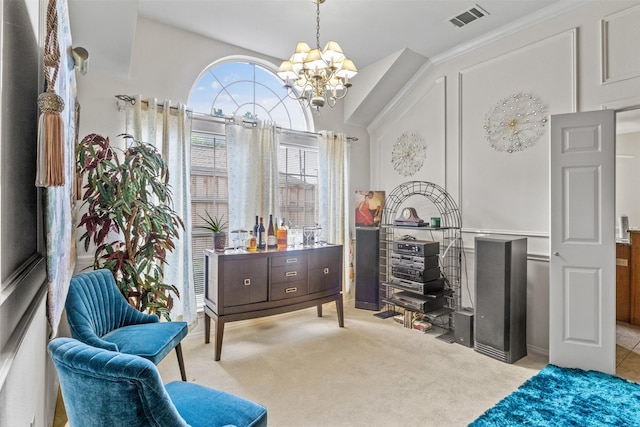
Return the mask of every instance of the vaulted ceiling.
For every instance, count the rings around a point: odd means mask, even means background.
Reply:
[[[320,7],[320,45],[336,39],[362,73],[353,79],[354,88],[361,83],[357,104],[345,108],[345,121],[366,126],[419,69],[483,43],[512,32],[589,0],[480,0],[476,1],[451,0],[327,0]],[[72,35],[75,44],[87,48],[90,53],[90,66],[121,75],[128,75],[137,17],[143,17],[282,60],[289,58],[297,41],[306,41],[313,46],[316,38],[316,4],[311,0],[69,0]],[[461,27],[454,26],[449,20],[473,8],[480,11],[484,16]]]

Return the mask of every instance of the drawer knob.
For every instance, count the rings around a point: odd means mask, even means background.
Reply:
[[[297,276],[297,271],[292,271],[290,272],[286,272],[285,276],[290,277]]]
[[[244,285],[246,286],[250,286],[251,282],[251,279],[249,278],[245,278],[244,281]]]
[[[329,274],[329,268],[325,267],[323,271],[323,272],[325,275]]]
[[[292,293],[297,292],[297,287],[290,287],[292,288],[287,288],[285,289],[285,293]]]
[[[290,259],[286,259],[286,263],[296,263],[298,261],[297,258],[288,258]]]

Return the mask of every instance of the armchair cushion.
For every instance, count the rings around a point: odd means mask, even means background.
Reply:
[[[116,426],[136,427],[140,426],[177,427],[198,426],[217,427],[228,426],[265,427],[267,423],[267,410],[261,405],[230,394],[187,382],[176,382],[163,385],[156,367],[152,362],[138,356],[120,353],[90,346],[71,338],[56,338],[49,343],[49,349],[58,374],[67,415],[71,426],[111,427]]]
[[[166,389],[179,413],[190,426],[233,426],[267,427],[267,415],[266,408],[253,402],[239,398],[231,394],[191,383],[177,381],[166,384]],[[219,407],[218,412],[214,416],[201,408]]]
[[[65,307],[72,337],[90,345],[108,350],[138,355],[146,358],[157,364],[188,334],[187,322],[159,322],[158,316],[140,312],[131,306],[122,295],[115,282],[112,272],[104,268],[79,274],[72,277]]]
[[[188,329],[185,322],[161,322],[159,323],[130,325],[113,330],[102,337],[103,340],[112,343],[116,346],[116,350],[123,353],[139,355],[157,364],[174,348],[175,348],[187,334]]]

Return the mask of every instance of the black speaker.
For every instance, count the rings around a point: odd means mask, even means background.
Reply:
[[[356,228],[355,269],[355,308],[380,311],[379,282],[379,228]]]
[[[526,343],[527,267],[527,238],[507,239],[484,237],[476,237],[475,242],[476,255],[475,270],[476,287],[475,298],[475,350],[489,356],[511,364],[527,354]]]
[[[472,310],[462,309],[453,313],[454,325],[454,338],[457,343],[468,347],[473,348],[474,344],[474,335],[473,331],[474,319],[474,314]]]

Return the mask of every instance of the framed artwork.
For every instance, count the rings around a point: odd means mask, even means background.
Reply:
[[[381,215],[384,207],[385,197],[385,191],[360,190],[355,192],[355,225],[358,227],[376,227],[380,226]]]

